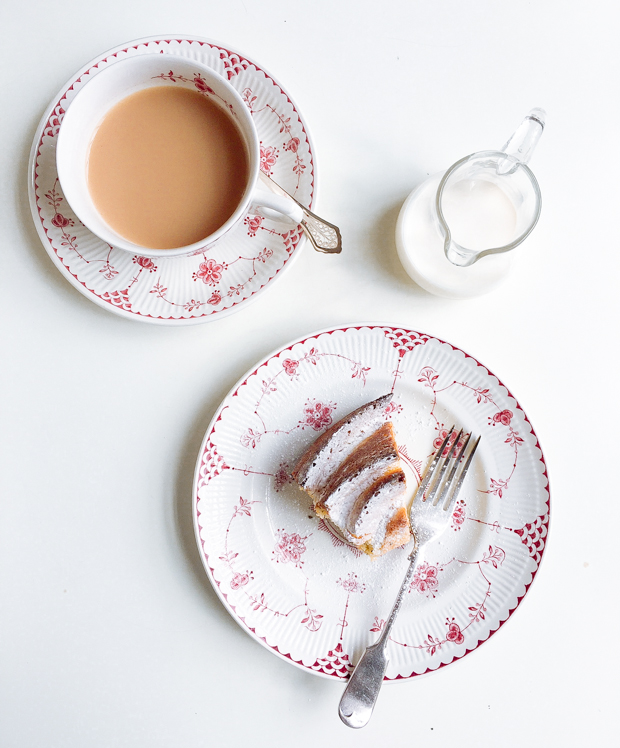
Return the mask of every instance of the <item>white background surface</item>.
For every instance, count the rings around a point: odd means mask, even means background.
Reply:
[[[2,96],[0,167],[1,324],[0,587],[0,745],[4,748],[398,745],[441,746],[616,745],[618,722],[618,480],[612,476],[618,446],[601,447],[617,431],[618,399],[618,70],[617,12],[609,2],[454,0],[319,0],[290,3],[283,0],[143,0],[71,1],[4,0],[0,9]],[[549,467],[552,500],[551,535],[540,573],[515,617],[475,653],[432,676],[386,686],[369,727],[354,733],[340,723],[336,710],[342,685],[304,673],[261,648],[235,624],[210,588],[195,545],[191,516],[191,477],[202,436],[221,399],[246,369],[288,340],[323,327],[363,321],[387,322],[431,333],[474,354],[511,388],[535,426]],[[30,218],[26,186],[27,159],[35,129],[47,103],[69,76],[92,57],[124,41],[157,33],[185,33],[208,37],[238,49],[273,73],[291,93],[313,132],[319,167],[319,212],[341,226],[346,248],[338,258],[305,250],[290,271],[254,304],[221,321],[183,329],[158,328],[114,316],[84,298],[63,279],[43,249]],[[531,164],[543,191],[542,219],[527,243],[517,250],[512,275],[502,288],[480,299],[456,302],[432,297],[414,286],[399,265],[393,240],[396,217],[406,195],[425,177],[472,151],[500,147],[533,105],[548,110],[548,126]]]

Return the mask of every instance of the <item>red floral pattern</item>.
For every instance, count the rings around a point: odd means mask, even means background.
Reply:
[[[65,228],[70,226],[74,226],[74,221],[65,217],[61,213],[56,213],[51,221],[53,225],[59,228]]]
[[[453,621],[447,623],[448,627],[448,631],[446,635],[446,640],[455,644],[462,644],[464,641],[464,636],[459,625]]]
[[[222,277],[223,265],[218,263],[212,258],[200,263],[198,271],[193,274],[193,279],[196,280],[200,279],[204,283],[210,285],[214,285],[220,281]]]
[[[493,423],[500,423],[505,426],[509,426],[513,417],[513,413],[510,410],[506,409],[502,411],[497,413],[493,417]]]
[[[332,423],[332,413],[335,409],[335,405],[331,403],[323,403],[316,401],[309,401],[304,408],[304,423],[312,427],[315,431],[319,431]]]
[[[284,530],[278,530],[277,542],[273,552],[275,559],[278,563],[293,563],[296,567],[302,564],[301,558],[306,549],[305,541],[308,537],[303,537],[296,533],[287,534]]]
[[[221,295],[218,291],[214,291],[213,293],[207,301],[207,303],[214,306],[220,304],[222,300],[222,296]]]
[[[418,565],[415,571],[409,590],[410,592],[414,590],[435,597],[435,593],[438,589],[438,567],[424,562]]]
[[[241,436],[240,440],[243,446],[247,448],[255,449],[259,442],[262,437],[262,433],[256,432],[251,428],[250,428]]]
[[[194,84],[197,89],[201,92],[212,94],[214,93],[213,89],[207,84],[205,79],[200,75],[196,74],[194,78]]]
[[[453,387],[458,386],[470,391],[475,398],[477,404],[485,405],[489,404],[498,407],[490,388],[482,386],[475,387],[464,381],[453,380],[444,387],[438,387],[439,375],[436,370],[429,366],[424,366],[419,373],[418,380],[433,391],[433,399],[431,407],[431,414],[435,421],[438,434],[434,442],[434,446],[437,450],[448,433],[443,424],[439,423],[435,411],[438,395]],[[513,413],[510,409],[499,410],[491,417],[487,417],[490,426],[502,425],[508,428],[508,434],[504,442],[513,448],[514,458],[511,470],[507,477],[499,479],[491,478],[489,489],[481,492],[502,497],[507,489],[516,469],[519,448],[524,444],[524,440],[511,425]],[[452,437],[443,452],[443,456],[447,456],[455,437]],[[463,448],[463,437],[457,446],[457,451]],[[399,368],[394,375],[399,376]]]
[[[295,483],[290,473],[289,466],[285,463],[281,463],[279,468],[274,477],[274,483],[276,491],[280,491],[286,484]]]
[[[373,625],[369,630],[375,633],[382,631],[386,623],[385,619],[380,619],[376,615],[374,620]]]
[[[247,216],[244,220],[245,225],[247,225],[248,229],[248,236],[254,237],[261,226],[264,220],[262,216],[256,215],[251,216]]]
[[[264,147],[261,143],[260,148],[260,168],[265,174],[269,176],[272,174],[272,170],[276,163],[278,156],[278,152],[276,148],[272,146],[268,146]]]
[[[439,449],[448,435],[448,429],[442,428],[439,432],[433,443],[433,446],[435,450]],[[457,431],[454,431],[451,435],[443,451],[442,456],[447,457],[457,436]],[[466,434],[464,434],[460,438],[453,455],[458,454],[459,450],[461,450],[465,442]]]
[[[465,512],[465,503],[463,500],[459,499],[456,503],[452,516],[452,530],[460,530],[464,523],[466,515]]]
[[[285,150],[292,151],[290,152],[297,153],[300,143],[300,139],[296,137],[292,137],[284,146]]]
[[[251,88],[245,88],[242,92],[242,97],[252,115],[256,114],[263,111],[270,111],[277,119],[280,127],[279,132],[283,139],[283,146],[284,150],[294,155],[294,163],[291,170],[298,176],[297,186],[298,188],[302,176],[306,170],[306,166],[300,153],[302,142],[300,138],[293,134],[290,116],[283,115],[279,112],[269,103],[265,104],[262,108],[258,108],[258,101]]]
[[[351,572],[343,579],[339,578],[336,583],[349,593],[363,593],[367,586],[359,580],[357,574]]]
[[[234,573],[230,581],[230,586],[234,591],[248,584],[250,578],[248,574]]]
[[[389,421],[393,416],[399,414],[403,411],[403,407],[401,404],[397,403],[392,400],[385,409],[384,413],[386,417]]]
[[[133,263],[137,264],[143,269],[153,272],[157,270],[157,267],[151,258],[140,256],[134,256]]]
[[[286,373],[292,378],[297,375],[297,371],[299,364],[299,360],[285,359],[283,362],[283,367]]]

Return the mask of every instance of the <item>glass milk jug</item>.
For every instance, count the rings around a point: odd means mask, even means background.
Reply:
[[[544,110],[536,108],[530,111],[517,130],[500,151],[481,151],[462,158],[445,171],[431,176],[409,195],[400,212],[396,230],[396,241],[398,253],[405,270],[417,283],[431,293],[451,298],[464,298],[485,293],[499,284],[507,274],[510,263],[510,251],[523,242],[536,225],[541,211],[541,194],[537,180],[527,164],[543,131],[546,117]]]

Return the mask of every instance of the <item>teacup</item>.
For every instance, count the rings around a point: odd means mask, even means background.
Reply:
[[[257,184],[260,166],[260,142],[250,111],[235,89],[223,78],[203,64],[180,56],[153,54],[146,54],[117,61],[97,74],[78,92],[68,108],[59,131],[56,154],[58,177],[66,199],[80,221],[94,234],[111,246],[152,258],[185,256],[199,254],[217,243],[252,210],[263,207],[300,223],[304,216],[302,207],[293,200],[260,189]],[[156,249],[139,245],[122,236],[105,221],[95,205],[89,190],[87,167],[90,145],[97,129],[107,113],[119,102],[132,94],[150,87],[163,85],[183,87],[216,98],[234,119],[245,145],[248,166],[246,183],[241,200],[231,216],[216,230],[202,239],[191,244],[170,249]]]

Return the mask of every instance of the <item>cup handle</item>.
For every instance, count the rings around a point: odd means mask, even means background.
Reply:
[[[286,197],[264,190],[257,186],[252,195],[251,205],[253,210],[268,209],[264,211],[267,216],[271,218],[271,211],[281,215],[272,217],[277,218],[284,216],[292,219],[295,223],[300,224],[304,217],[302,208],[291,198]]]
[[[262,172],[260,172],[261,183],[270,189],[262,189],[257,185],[252,195],[251,205],[255,208],[264,208],[268,211],[274,211],[291,219],[301,226],[306,236],[316,250],[325,253],[340,253],[342,249],[341,235],[338,227],[317,216],[306,208],[276,183]]]

